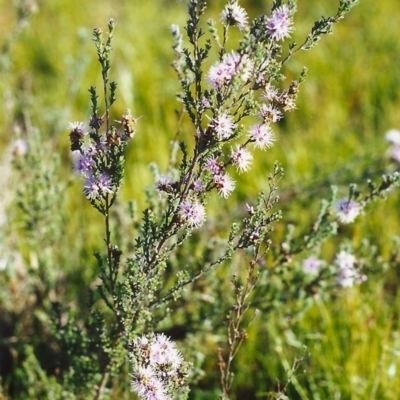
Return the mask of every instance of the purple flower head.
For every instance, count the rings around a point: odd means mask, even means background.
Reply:
[[[241,67],[241,56],[237,53],[233,51],[229,53],[224,54],[222,61],[225,67],[230,73],[232,77],[237,75],[240,73]]]
[[[193,190],[196,192],[200,192],[204,190],[204,186],[203,182],[199,179],[195,179],[193,183]]]
[[[336,214],[339,221],[345,224],[352,223],[361,212],[361,206],[356,202],[352,200],[344,199],[340,199],[336,204]]]
[[[90,176],[93,172],[92,170],[95,163],[91,154],[89,153],[84,153],[82,154],[78,152],[74,164],[74,171],[86,177]]]
[[[273,146],[275,139],[274,134],[272,130],[268,125],[264,124],[256,124],[250,129],[250,133],[249,137],[254,143],[255,147],[262,149],[269,148]]]
[[[245,148],[240,146],[241,145],[236,145],[236,147],[232,149],[231,154],[232,162],[237,168],[239,172],[249,171],[251,163],[253,158],[252,154]]]
[[[245,9],[238,5],[236,1],[234,3],[226,5],[222,12],[220,16],[220,20],[226,24],[234,26],[238,26],[241,31],[246,30],[248,17]]]
[[[216,88],[220,88],[224,85],[230,82],[233,76],[223,63],[217,63],[212,66],[211,67],[206,77],[207,81],[213,86]]]
[[[206,109],[210,108],[211,104],[209,100],[207,98],[203,98],[202,103],[203,107]]]
[[[89,175],[86,179],[84,185],[84,192],[88,199],[94,200],[99,198],[101,193],[100,190],[100,186],[99,188],[98,182],[93,175]]]
[[[108,174],[104,173],[100,175],[98,179],[98,184],[99,188],[102,193],[103,194],[110,193],[112,192],[112,188],[113,186],[111,178]]]
[[[220,174],[222,171],[222,167],[218,161],[214,156],[210,156],[212,157],[207,158],[205,162],[205,168],[209,171],[214,175]]]
[[[250,235],[250,239],[252,242],[256,242],[259,239],[260,235],[259,231],[257,230],[253,231]]]
[[[108,193],[112,193],[112,183],[111,179],[108,174],[104,173],[97,178],[92,174],[87,175],[84,184],[84,192],[88,199],[98,199]]]
[[[208,73],[206,78],[209,83],[216,88],[220,88],[224,85],[228,85],[234,77],[241,75],[242,80],[246,81],[249,77],[253,68],[253,64],[250,59],[246,56],[241,56],[237,53],[232,51],[231,53],[224,54],[222,61],[215,64],[211,67]]]
[[[214,175],[218,174],[220,173],[222,168],[220,164],[217,159],[213,156],[212,156],[208,158],[207,159],[204,165],[206,169],[207,169]]]
[[[203,225],[206,217],[206,214],[204,206],[196,201],[195,202],[185,201],[180,205],[179,209],[179,213],[182,219],[190,226],[194,228],[198,228]]]
[[[90,127],[96,130],[97,131],[103,125],[104,121],[101,117],[93,117],[93,115],[90,119],[89,123],[89,127]]]
[[[293,30],[292,23],[292,19],[290,15],[290,8],[286,5],[282,5],[274,10],[269,18],[267,18],[266,25],[267,31],[269,35],[273,40],[278,41],[282,40],[290,36],[290,35]]]
[[[208,74],[206,78],[211,85],[217,88],[221,88],[224,84],[225,85],[229,84],[234,77],[240,72],[240,55],[234,52],[224,55],[221,62],[215,63],[210,69]]]
[[[323,261],[319,259],[318,260],[315,256],[311,256],[309,257],[303,261],[303,269],[306,273],[310,274],[314,274],[318,273],[319,270],[323,263]]]

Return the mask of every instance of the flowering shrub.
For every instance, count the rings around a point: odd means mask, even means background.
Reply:
[[[369,204],[400,184],[400,175],[396,172],[383,175],[379,184],[368,181],[368,188],[362,191],[354,184],[350,184],[348,196],[336,201],[337,187],[332,187],[331,199],[321,201],[319,213],[308,231],[299,234],[291,224],[284,227],[286,237],[275,240],[274,231],[283,217],[279,207],[278,186],[284,172],[277,162],[268,177],[269,188],[233,214],[228,226],[221,227],[211,216],[208,203],[217,195],[219,204],[229,207],[227,200],[236,190],[235,176],[249,172],[257,157],[256,149],[267,151],[280,139],[275,131],[285,114],[295,110],[300,87],[306,76],[305,67],[298,77],[286,82],[284,67],[299,51],[312,49],[322,36],[332,32],[333,26],[348,13],[358,0],[340,0],[336,15],[316,22],[302,44],[286,43],[293,33],[297,1],[274,0],[270,12],[252,19],[237,0],[229,0],[220,13],[218,22],[210,19],[205,23],[206,0],[187,0],[188,17],[185,38],[176,24],[171,27],[175,57],[173,67],[179,80],[180,130],[184,119],[191,128],[189,138],[172,144],[173,150],[167,170],[160,172],[158,165],[152,165],[156,181],[147,192],[147,204],[141,220],[134,215],[134,237],[127,240],[118,231],[113,215],[124,176],[127,147],[142,125],[129,109],[114,118],[113,106],[116,100],[117,83],[110,81],[111,56],[116,24],[111,18],[106,34],[98,27],[92,32],[102,76],[102,93],[90,86],[91,114],[86,122],[71,122],[68,129],[74,170],[82,179],[82,190],[89,203],[102,215],[105,250],[95,253],[99,279],[88,291],[88,317],[78,324],[76,314],[65,312],[67,305],[51,300],[51,333],[45,332],[53,340],[60,356],[56,380],[46,382],[57,398],[117,398],[119,378],[130,375],[130,386],[139,399],[158,400],[188,397],[189,386],[201,377],[203,365],[196,364],[193,347],[183,345],[182,355],[172,334],[166,333],[166,322],[181,318],[184,325],[191,322],[191,296],[202,299],[195,306],[205,322],[195,333],[185,326],[185,339],[200,344],[193,336],[201,334],[207,324],[219,329],[224,318],[224,340],[219,339],[215,360],[220,376],[220,399],[235,398],[234,363],[253,323],[260,313],[285,312],[288,298],[299,300],[299,309],[306,309],[310,299],[330,297],[338,291],[366,281],[369,271],[364,259],[374,259],[370,253],[360,258],[346,241],[337,245],[332,263],[322,255],[321,248],[344,225],[350,224],[367,211]],[[15,166],[23,175],[31,172],[22,158],[27,149],[19,143],[15,148]],[[218,288],[223,264],[230,266],[231,294],[225,286]],[[27,211],[34,202],[28,185],[22,194],[21,211]],[[289,376],[285,385],[268,394],[272,398],[283,399],[293,378]],[[392,133],[386,137],[394,146],[398,146],[396,134]],[[240,39],[231,44],[229,34],[233,29]],[[300,363],[296,361],[290,371],[294,375]],[[47,211],[37,207],[39,220]],[[42,297],[50,297],[50,284]],[[43,280],[48,267],[43,267]]]

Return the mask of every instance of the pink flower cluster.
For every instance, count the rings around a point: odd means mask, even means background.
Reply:
[[[134,134],[134,126],[136,121],[132,116],[129,110],[127,110],[120,121],[121,129],[117,130],[114,126],[110,126],[104,136],[100,135],[99,131],[104,122],[102,118],[95,118],[91,117],[88,128],[83,122],[76,121],[69,124],[71,149],[74,159],[74,170],[84,178],[84,192],[89,200],[100,200],[110,193],[117,191],[119,183],[117,178],[114,183],[112,171],[116,171],[115,164],[119,162],[119,156],[123,154],[124,147]]]
[[[295,107],[295,102],[298,92],[298,81],[293,81],[289,88],[280,93],[269,81],[270,77],[267,73],[270,60],[266,59],[261,61],[239,50],[224,54],[222,47],[220,61],[212,65],[206,75],[206,81],[218,91],[212,92],[220,102],[230,98],[231,93],[248,88],[248,93],[263,88],[264,92],[260,99],[266,102],[260,105],[256,104],[256,109],[250,109],[259,117],[260,121],[249,128],[247,140],[243,143],[231,147],[230,158],[226,162],[219,161],[220,154],[211,153],[207,155],[208,159],[204,162],[205,169],[211,173],[213,182],[220,195],[226,198],[231,194],[235,187],[235,182],[226,171],[227,166],[232,165],[241,173],[250,170],[253,158],[249,144],[260,149],[268,149],[274,145],[275,139],[271,124],[277,122],[283,118],[283,111],[292,111]],[[218,105],[213,107],[211,97],[206,97],[201,101],[205,111],[211,109],[214,113],[206,130],[198,129],[197,136],[200,140],[202,149],[207,148],[219,143],[229,142],[240,137],[242,127],[240,123],[243,116],[238,115],[237,111]],[[292,7],[284,4],[274,9],[269,17],[265,18],[265,31],[272,40],[279,41],[289,37],[293,30]],[[229,0],[221,13],[220,18],[225,27],[230,26],[236,26],[243,31],[248,30],[248,16],[245,10],[238,5],[238,0]],[[191,207],[186,204],[180,210],[182,216],[193,226],[198,225],[200,220],[191,218]],[[248,86],[252,81],[254,86]]]
[[[74,165],[74,170],[84,178],[84,192],[88,199],[95,200],[100,198],[108,193],[111,193],[113,189],[113,184],[110,175],[106,172],[101,173],[97,171],[97,164],[102,162],[100,160],[104,158],[105,147],[101,144],[96,146],[92,144],[84,148],[82,146],[81,150],[77,150],[72,153],[75,160]]]
[[[221,88],[222,86],[230,84],[235,77],[240,76],[243,81],[245,82],[250,78],[253,67],[253,64],[249,58],[245,55],[241,55],[233,51],[230,53],[224,54],[221,62],[215,63],[210,69],[208,73],[206,78],[209,83],[216,88]]]
[[[158,334],[156,335],[142,336],[133,342],[131,355],[135,364],[133,376],[132,387],[139,397],[145,400],[166,400],[171,399],[171,388],[181,387],[183,383],[182,379],[186,377],[187,373],[181,370],[184,362],[182,356],[174,343],[164,334]]]
[[[214,181],[215,186],[219,192],[220,196],[227,198],[231,194],[235,187],[235,182],[230,175],[224,172],[224,166],[219,163],[215,157],[211,157],[206,160],[205,167],[212,175],[213,183]]]
[[[352,287],[356,283],[361,283],[367,280],[367,275],[361,275],[355,266],[356,261],[356,257],[352,254],[343,250],[337,254],[335,261],[336,264],[339,268],[337,276],[337,282],[343,287]]]

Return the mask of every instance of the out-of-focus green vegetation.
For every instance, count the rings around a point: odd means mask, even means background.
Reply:
[[[170,140],[174,137],[177,125],[175,93],[180,89],[170,64],[173,60],[172,43],[168,28],[173,22],[182,25],[186,18],[184,4],[172,0],[64,1],[1,1],[0,26],[2,112],[0,116],[0,141],[3,154],[7,154],[9,145],[17,138],[32,134],[34,128],[39,130],[43,140],[62,155],[64,177],[71,177],[67,126],[69,121],[86,120],[89,114],[89,85],[101,85],[100,72],[91,38],[92,27],[105,26],[110,17],[118,21],[111,75],[118,84],[116,116],[128,108],[139,118],[136,135],[130,147],[125,182],[119,207],[126,210],[125,201],[137,199],[140,211],[144,206],[143,188],[153,183],[148,164],[155,161],[163,168],[167,165]],[[358,182],[362,188],[367,178],[376,179],[386,170],[397,168],[386,156],[385,130],[400,127],[400,75],[397,68],[400,55],[398,28],[400,8],[397,0],[360,0],[360,4],[335,28],[334,35],[325,37],[313,51],[300,53],[287,64],[287,77],[297,76],[304,64],[308,69],[308,77],[301,88],[296,111],[287,116],[278,126],[276,146],[268,152],[258,152],[252,171],[237,177],[239,190],[222,210],[216,199],[209,200],[210,214],[223,219],[231,214],[234,207],[255,197],[258,191],[267,188],[267,177],[276,159],[282,164],[286,174],[280,190],[284,223],[294,223],[301,232],[317,216],[319,199],[328,196],[331,184],[338,185],[342,197],[346,196],[348,182]],[[267,398],[267,393],[277,388],[277,379],[283,383],[295,357],[305,356],[290,385],[290,399],[400,399],[400,371],[399,295],[400,271],[389,270],[378,281],[367,283],[352,291],[344,291],[327,304],[317,299],[307,312],[296,316],[275,314],[254,323],[237,362],[237,398]],[[91,283],[97,274],[92,252],[100,247],[103,239],[96,212],[86,202],[76,179],[64,190],[68,205],[65,215],[63,246],[69,246],[70,260],[65,253],[54,267],[66,269],[66,296],[72,302],[85,297],[80,288]],[[394,192],[387,201],[374,204],[368,218],[359,218],[356,224],[343,228],[341,233],[351,237],[356,247],[366,235],[384,256],[388,255],[392,237],[400,232],[400,196]],[[294,37],[299,44],[316,19],[323,15],[331,15],[336,9],[336,0],[299,0],[295,23],[297,27]],[[206,391],[219,384],[215,372],[217,356],[210,351],[208,376],[192,394],[195,399],[216,398]],[[241,2],[253,17],[269,10],[271,1],[249,0]],[[32,6],[32,15],[20,27],[17,4]],[[213,1],[208,13],[215,18],[224,1]],[[185,121],[182,136],[190,142],[193,132]],[[327,260],[334,255],[330,244],[323,247]],[[23,244],[19,244],[23,257],[30,258]],[[125,391],[120,398],[134,398]],[[282,235],[278,226],[276,236]],[[303,344],[309,347],[304,353]]]

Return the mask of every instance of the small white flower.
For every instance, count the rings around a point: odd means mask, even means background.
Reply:
[[[235,128],[236,128],[236,124],[233,122],[233,118],[229,115],[225,113],[224,113],[219,116],[215,118],[211,121],[211,125],[219,141],[220,140],[229,139],[232,135]]]
[[[355,256],[352,254],[342,250],[341,252],[337,254],[335,261],[339,268],[344,269],[352,269],[356,260]]]
[[[275,139],[274,133],[273,132],[269,125],[263,124],[256,124],[250,129],[250,133],[249,137],[254,143],[255,147],[262,149],[269,148],[273,146]]]
[[[203,225],[206,217],[206,214],[204,206],[196,201],[195,202],[185,201],[180,205],[179,209],[179,213],[183,220],[188,223],[191,227],[198,228]]]
[[[385,135],[385,139],[390,143],[391,143],[396,146],[400,146],[400,130],[394,129],[390,129],[392,130],[387,131]]]
[[[318,273],[318,272],[321,267],[323,263],[323,261],[318,259],[314,256],[311,256],[309,257],[303,261],[303,270],[307,273],[311,274],[315,274]]]
[[[340,199],[336,204],[336,214],[339,221],[345,224],[352,223],[361,212],[361,206],[356,202],[352,200],[344,199]]]
[[[263,96],[261,97],[265,100],[269,102],[270,102],[276,99],[279,95],[278,90],[272,85],[268,83],[265,87]]]
[[[83,122],[77,121],[73,121],[75,122],[70,122],[68,128],[71,131],[75,131],[83,133],[85,129],[85,124]]]
[[[286,96],[284,103],[283,110],[287,112],[290,112],[296,109],[296,98],[292,96]]]
[[[259,114],[266,124],[268,124],[272,122],[276,122],[282,119],[283,115],[281,111],[276,107],[272,105],[262,104],[260,108]]]
[[[134,361],[134,367],[132,383],[132,388],[142,400],[171,400],[171,390],[183,385],[182,377],[183,378],[181,367],[185,364],[183,358],[176,345],[171,339],[163,334],[157,334],[155,335],[143,336],[134,340],[132,346],[132,351],[131,356]],[[174,383],[175,387],[171,389],[170,382]]]
[[[247,21],[248,17],[245,9],[240,6],[236,2],[232,4],[227,4],[221,14],[220,20],[228,25],[238,26],[241,31],[245,30],[247,26]]]
[[[233,179],[227,174],[223,174],[225,175],[215,175],[213,178],[220,195],[221,196],[225,198],[229,197],[230,193],[231,194],[235,187],[235,183]]]
[[[151,364],[154,365],[154,364],[168,366],[172,367],[175,371],[182,364],[183,358],[177,348],[174,342],[171,341],[168,337],[163,334],[158,334],[150,347],[150,352],[149,359]]]
[[[238,171],[241,172],[248,171],[250,168],[253,157],[251,153],[245,148],[241,147],[240,145],[236,145],[236,147],[231,149],[231,156],[233,165],[237,166]]]
[[[144,349],[148,347],[149,342],[148,338],[144,335],[143,335],[140,337],[135,339],[133,343],[133,346],[139,348]]]
[[[354,265],[356,260],[355,256],[345,251],[341,251],[336,257],[335,262],[339,269],[337,276],[337,282],[343,287],[352,287],[359,278],[359,272],[355,269]]]
[[[25,155],[28,151],[28,145],[26,141],[22,139],[18,139],[13,143],[12,148],[12,154],[16,156],[21,156]]]
[[[353,269],[340,269],[338,272],[337,278],[337,282],[343,287],[352,287],[357,279],[358,277],[357,271]]]

